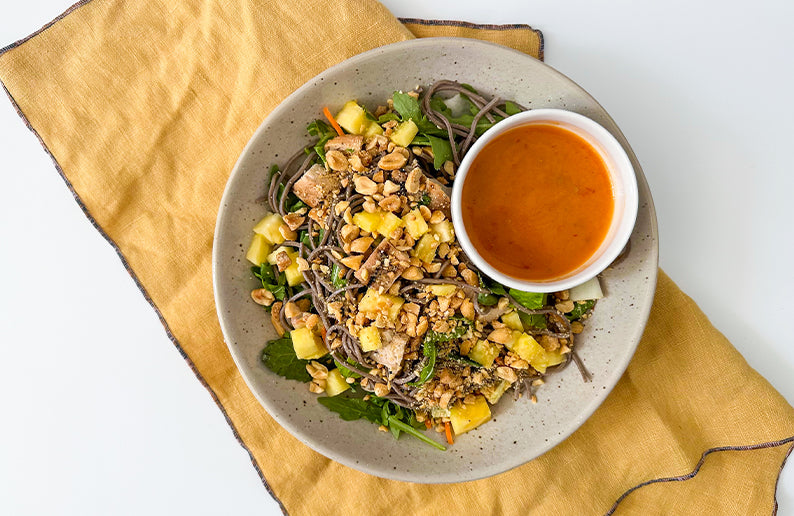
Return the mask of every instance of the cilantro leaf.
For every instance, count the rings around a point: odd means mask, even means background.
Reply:
[[[308,382],[312,379],[306,369],[306,365],[310,362],[296,357],[290,336],[286,336],[279,339],[270,341],[262,352],[261,357],[263,364],[275,373],[286,378],[303,382]]]

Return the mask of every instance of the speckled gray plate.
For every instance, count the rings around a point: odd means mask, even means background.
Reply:
[[[272,417],[304,443],[333,460],[374,475],[406,481],[436,483],[467,481],[494,475],[520,465],[548,451],[576,430],[600,405],[620,378],[635,350],[649,314],[656,281],[658,253],[656,219],[649,189],[635,156],[615,123],[598,103],[580,87],[554,69],[522,53],[497,45],[459,38],[431,38],[400,42],[358,55],[321,73],[293,93],[267,117],[245,148],[230,177],[220,206],[213,252],[213,270],[216,305],[225,340],[247,384]],[[373,107],[382,102],[396,89],[409,90],[418,85],[428,85],[438,79],[452,79],[468,83],[486,94],[514,100],[530,108],[551,107],[572,110],[592,118],[612,132],[625,147],[636,170],[640,194],[639,213],[627,259],[602,275],[606,294],[576,345],[594,381],[584,384],[575,366],[553,376],[537,392],[538,404],[508,396],[493,409],[493,421],[459,437],[445,453],[404,435],[398,441],[366,421],[344,422],[318,403],[305,384],[284,379],[267,370],[258,360],[265,342],[276,335],[265,312],[250,300],[250,291],[256,284],[244,255],[254,224],[265,215],[265,205],[256,200],[264,194],[266,172],[273,162],[283,165],[285,160],[308,141],[304,128],[312,120],[321,116],[322,105],[337,109],[351,98]]]

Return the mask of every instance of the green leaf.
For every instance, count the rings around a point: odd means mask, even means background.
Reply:
[[[435,440],[431,439],[410,425],[400,420],[393,416],[389,417],[389,427],[395,426],[400,430],[418,439],[423,442],[436,448],[442,451],[446,451],[446,448]]]
[[[537,293],[525,292],[510,288],[509,294],[521,305],[529,309],[539,309],[544,307],[546,303],[546,299],[547,295],[543,293]]]
[[[340,268],[335,261],[332,265],[330,274],[331,278],[331,282],[333,286],[337,289],[347,286],[347,280],[341,272]]]
[[[525,327],[529,327],[537,329],[547,329],[547,324],[545,315],[541,314],[530,315],[523,312],[519,311],[519,316],[522,323]]]
[[[286,275],[282,272],[277,273],[273,266],[266,262],[260,265],[260,267],[252,267],[252,272],[254,276],[260,279],[263,287],[272,293],[279,300],[283,300],[285,295]],[[267,311],[270,311],[270,307],[267,307]]]
[[[425,134],[422,133],[418,133],[411,142],[411,145],[422,146],[429,146],[430,142],[428,138]]]
[[[482,365],[475,361],[463,356],[456,352],[451,352],[447,358],[451,360],[457,361],[481,369]]]
[[[394,108],[399,114],[403,121],[410,119],[413,119],[416,124],[423,118],[418,100],[412,96],[398,91],[395,91],[392,97]]]
[[[507,114],[511,116],[519,113],[522,112],[521,108],[515,103],[511,101],[506,101],[505,104],[504,110]]]
[[[334,359],[334,362],[340,373],[343,377],[348,378],[359,378],[362,376],[344,366],[345,365]],[[358,365],[352,358],[347,358],[346,360],[349,365],[361,367],[359,363]]]
[[[438,171],[444,163],[453,159],[452,149],[449,141],[434,136],[424,135],[428,138],[434,157],[434,169],[435,167]]]
[[[575,302],[574,309],[570,313],[566,314],[567,318],[572,321],[579,319],[586,313],[594,307],[596,302],[595,300],[588,300],[586,301],[579,301]]]
[[[352,398],[341,396],[333,397],[321,397],[317,400],[328,409],[339,414],[340,418],[346,421],[351,421],[360,419],[364,419],[378,425],[382,424],[381,409],[378,405],[369,402],[359,398]]]
[[[429,205],[432,201],[432,199],[427,193],[423,193],[422,196],[418,202],[420,205],[429,206]]]
[[[399,121],[401,119],[400,118],[397,114],[389,112],[384,114],[379,117],[378,117],[377,121],[379,125],[387,122],[393,120]]]
[[[478,273],[480,283],[480,287],[490,289],[494,294],[478,294],[478,303],[482,306],[492,306],[498,303],[498,296],[507,294],[503,285],[480,273]]]
[[[472,86],[466,83],[461,83],[461,86],[471,92],[477,94],[479,94],[477,90]]]
[[[409,384],[413,386],[420,386],[427,382],[434,374],[437,352],[435,341],[427,339],[427,336],[423,345],[423,354],[426,359],[426,361],[420,373],[418,380]]]
[[[324,164],[326,162],[325,157],[324,144],[337,135],[336,131],[328,124],[320,120],[315,120],[307,126],[307,131],[309,135],[318,137],[319,139],[313,147],[313,151],[319,156]]]
[[[269,342],[262,352],[261,359],[265,366],[275,373],[286,378],[303,382],[308,382],[312,379],[306,369],[306,365],[310,362],[298,358],[295,354],[292,342],[290,336],[288,336],[275,340]]]

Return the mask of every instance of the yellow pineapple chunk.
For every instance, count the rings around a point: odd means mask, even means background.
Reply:
[[[293,261],[291,265],[287,267],[284,272],[287,280],[288,285],[293,287],[298,285],[305,281],[304,275],[298,268],[297,262]]]
[[[345,377],[341,373],[338,368],[329,371],[326,380],[326,386],[325,391],[327,396],[332,397],[337,395],[349,389],[350,385],[346,381]]]
[[[434,234],[438,235],[439,241],[440,243],[444,243],[451,242],[454,238],[454,230],[452,222],[448,220],[444,220],[444,221],[431,225],[431,229]]]
[[[404,301],[401,297],[387,294],[379,294],[376,289],[369,288],[361,300],[358,305],[359,311],[372,315],[373,320],[378,313],[384,313],[392,321],[396,321]]]
[[[265,238],[265,237],[259,234],[254,234],[252,241],[246,254],[246,258],[254,265],[258,266],[265,262],[270,251],[270,245]]]
[[[367,137],[383,134],[383,129],[377,122],[372,120],[366,119],[364,123],[361,128],[361,134]]]
[[[477,396],[474,404],[468,404],[456,403],[450,410],[450,419],[455,434],[459,435],[475,428],[486,422],[490,419],[491,415],[490,409],[484,396]]]
[[[555,351],[550,352],[544,350],[543,355],[530,362],[531,366],[541,373],[545,373],[547,368],[562,363],[565,359],[565,355],[559,353]]]
[[[382,220],[382,219],[379,213],[370,213],[362,211],[353,215],[353,223],[363,230],[373,234],[377,232]]]
[[[468,353],[468,357],[482,365],[484,367],[489,368],[492,366],[495,359],[499,355],[500,351],[499,347],[497,344],[484,340],[478,340]]]
[[[401,226],[403,222],[398,216],[391,212],[379,212],[380,222],[377,228],[377,232],[388,238],[390,233]]]
[[[427,290],[431,293],[439,297],[446,297],[451,296],[455,293],[457,288],[455,285],[447,284],[441,284],[437,285],[431,285],[427,286]]]
[[[415,209],[403,216],[403,222],[407,231],[411,237],[417,240],[429,230],[429,228],[419,209]]]
[[[501,317],[501,321],[509,328],[513,330],[523,331],[523,325],[520,319],[518,312],[512,311],[507,313]]]
[[[501,380],[499,383],[493,384],[483,388],[481,392],[486,397],[487,401],[493,405],[497,403],[505,392],[512,384],[505,380]]]
[[[359,331],[358,336],[362,350],[366,352],[369,351],[373,351],[379,349],[382,345],[382,343],[379,329],[374,326],[366,326]]]
[[[440,243],[431,233],[426,233],[417,243],[412,251],[413,256],[425,263],[431,263],[436,255],[436,251]]]
[[[307,360],[316,359],[320,358],[328,353],[319,335],[316,334],[306,327],[302,327],[291,331],[290,335],[297,358]]]
[[[514,345],[512,350],[522,358],[535,367],[535,364],[540,364],[545,357],[545,351],[533,337],[525,333],[522,333]],[[545,372],[545,367],[543,367],[543,371],[539,372]]]
[[[262,235],[270,244],[281,244],[285,240],[278,229],[283,223],[282,217],[278,214],[269,214],[257,223],[254,227],[253,231],[258,234]]]
[[[361,130],[367,121],[365,110],[354,101],[352,100],[345,103],[342,109],[335,115],[335,119],[339,125],[349,133],[357,134],[361,134]]]
[[[515,351],[515,346],[518,341],[520,337],[523,333],[517,330],[513,330],[511,333],[511,337],[509,341],[503,344],[508,350]]]
[[[404,147],[408,147],[418,132],[419,131],[418,126],[410,119],[399,124],[393,131],[390,136],[391,141],[400,146]]]

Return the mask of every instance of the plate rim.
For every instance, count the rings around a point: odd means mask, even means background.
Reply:
[[[219,205],[213,238],[212,261],[212,282],[216,312],[225,343],[238,370],[252,394],[269,415],[292,436],[323,456],[359,471],[379,477],[394,480],[428,484],[468,482],[497,475],[509,471],[538,458],[559,445],[584,424],[608,397],[624,373],[635,353],[645,329],[653,303],[658,274],[659,240],[656,212],[650,189],[641,166],[631,146],[620,128],[605,108],[580,85],[561,72],[539,59],[504,45],[476,39],[456,37],[432,37],[406,40],[377,47],[350,57],[316,74],[287,96],[263,119],[240,153],[227,179]],[[644,201],[649,215],[650,235],[653,241],[652,258],[654,267],[650,271],[643,298],[647,296],[649,301],[638,314],[639,325],[632,338],[631,350],[619,362],[614,362],[605,394],[596,396],[571,421],[566,430],[549,439],[543,451],[530,459],[506,463],[492,471],[478,473],[474,470],[461,471],[450,475],[403,475],[400,470],[377,469],[343,455],[332,449],[321,440],[307,438],[302,431],[301,427],[279,413],[276,404],[260,393],[253,376],[248,373],[245,358],[234,348],[223,312],[223,301],[220,297],[219,274],[221,259],[219,245],[221,228],[230,210],[225,210],[224,206],[228,204],[232,184],[255,142],[259,140],[270,119],[289,109],[288,102],[309,90],[326,75],[346,69],[359,60],[364,60],[382,53],[416,47],[431,47],[444,44],[458,44],[489,47],[535,61],[552,74],[562,79],[592,101],[611,124],[617,138],[633,163],[639,189],[645,194]]]

